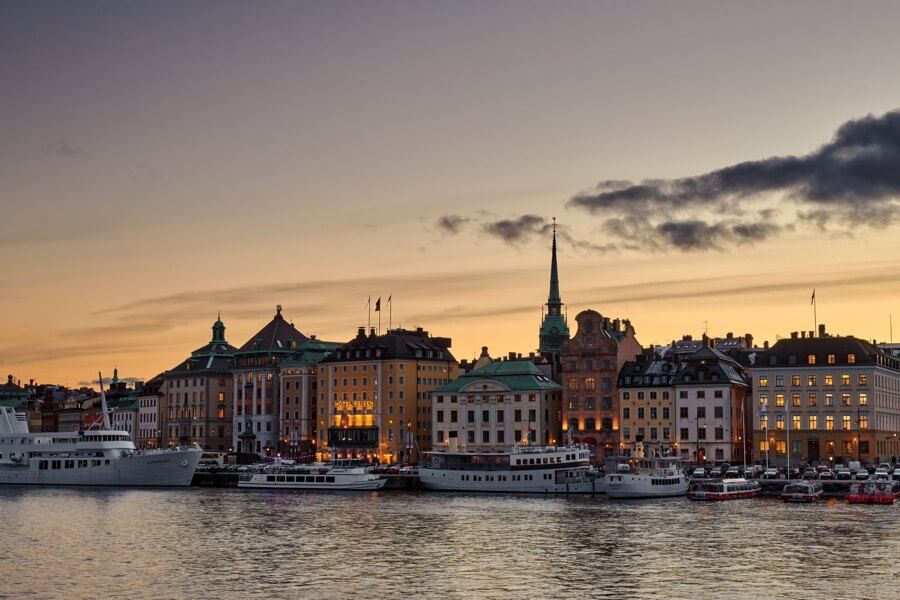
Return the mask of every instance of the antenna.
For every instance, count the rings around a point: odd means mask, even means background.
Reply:
[[[704,334],[707,335],[708,335],[708,320],[705,320],[703,321],[704,325]]]
[[[98,371],[98,381],[100,389],[101,405],[103,429],[106,430],[111,430],[105,392],[104,393],[102,373]]]

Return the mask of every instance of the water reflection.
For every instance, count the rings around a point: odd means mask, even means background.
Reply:
[[[83,596],[98,598],[295,598],[492,597],[708,598],[891,597],[896,595],[894,558],[900,550],[900,507],[851,506],[835,501],[806,506],[759,499],[721,503],[694,503],[681,499],[619,503],[600,498],[374,493],[300,494],[227,490],[89,490],[0,488],[0,582],[0,597],[69,598]]]

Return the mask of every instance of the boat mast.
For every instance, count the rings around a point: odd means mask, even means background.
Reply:
[[[109,417],[107,404],[104,390],[103,385],[102,373],[98,371],[98,378],[100,390],[101,405],[103,429],[106,430],[110,430],[111,428]]]

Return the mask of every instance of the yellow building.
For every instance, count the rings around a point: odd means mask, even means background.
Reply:
[[[677,453],[678,445],[675,436],[675,400],[674,377],[678,365],[673,361],[659,359],[646,354],[640,354],[636,360],[625,363],[619,375],[618,384],[620,411],[620,450],[625,454],[635,454],[639,443],[643,443],[646,453]]]
[[[378,336],[372,328],[367,336],[364,328],[359,328],[356,338],[336,350],[320,363],[318,370],[319,384],[318,420],[317,435],[320,460],[328,458],[333,454],[343,457],[361,457],[386,463],[416,461],[421,451],[429,450],[431,443],[430,403],[428,391],[457,377],[457,363],[449,350],[451,339],[432,337],[419,327],[414,331],[394,329]]]

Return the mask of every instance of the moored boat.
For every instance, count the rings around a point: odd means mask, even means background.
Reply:
[[[585,446],[548,447],[532,446],[516,446],[505,452],[432,451],[426,454],[426,461],[419,470],[419,478],[424,487],[431,490],[502,493],[550,493],[557,494],[596,493],[595,483],[587,475],[590,462],[591,450]]]
[[[754,481],[748,481],[743,478],[737,478],[733,479],[726,479],[718,481],[705,481],[692,484],[688,493],[688,497],[693,500],[720,501],[754,497],[759,494],[760,486],[758,482]]]
[[[652,498],[682,496],[688,491],[689,484],[684,474],[680,460],[675,457],[641,457],[637,458],[624,458],[605,476],[602,487],[609,498]]]
[[[299,467],[283,466],[271,466],[258,471],[241,475],[237,485],[240,488],[294,490],[372,491],[382,489],[388,480],[370,472],[367,463],[357,459],[336,459],[332,463]]]
[[[785,485],[782,492],[781,497],[785,502],[813,502],[821,499],[823,495],[824,489],[823,484],[818,481],[799,481]]]
[[[900,495],[900,486],[897,482],[885,481],[877,481],[871,480],[866,482],[855,483],[850,487],[850,491],[846,497],[847,503],[854,504],[892,505]]]

